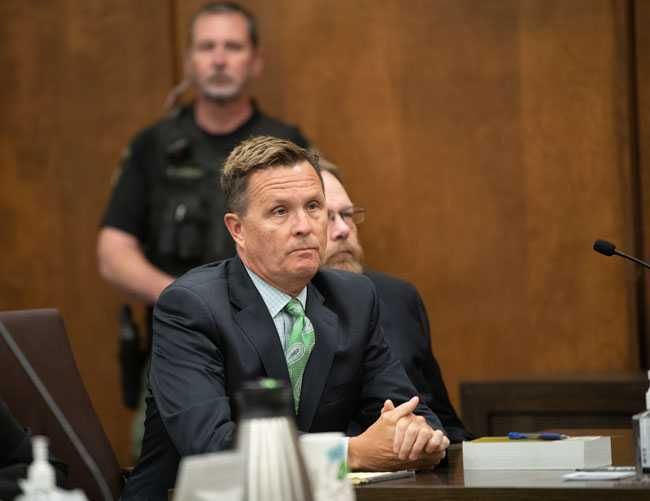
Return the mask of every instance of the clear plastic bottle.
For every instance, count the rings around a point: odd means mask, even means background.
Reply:
[[[24,494],[16,497],[16,501],[49,501],[56,490],[54,470],[48,460],[48,439],[43,436],[34,436],[32,440],[33,460],[27,470],[27,479],[23,480],[19,480],[19,484]]]
[[[33,461],[27,469],[27,479],[18,481],[23,493],[23,494],[16,497],[14,501],[88,501],[86,497],[81,490],[77,489],[70,491],[65,491],[56,487],[56,478],[54,469],[49,461],[48,446],[48,439],[43,436],[32,436]]]
[[[28,480],[36,491],[45,492],[50,492],[56,487],[55,482],[55,475],[54,470],[48,460],[48,439],[43,436],[34,436],[32,440],[33,456],[33,461],[28,468],[27,472],[28,476]]]
[[[632,417],[635,448],[636,468],[638,476],[650,476],[650,386],[646,394],[646,410],[635,415]],[[650,371],[648,371],[648,377],[650,381]]]

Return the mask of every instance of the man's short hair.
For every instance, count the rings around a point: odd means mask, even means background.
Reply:
[[[188,26],[188,34],[187,43],[190,48],[193,44],[194,28],[196,20],[201,16],[205,15],[237,13],[243,16],[246,20],[248,27],[249,36],[253,47],[257,48],[259,43],[259,34],[257,21],[252,12],[235,2],[229,1],[216,1],[207,3],[198,9],[191,17]]]
[[[224,192],[227,210],[239,214],[245,214],[248,202],[246,195],[248,180],[253,173],[257,171],[275,167],[291,167],[302,162],[308,162],[315,170],[319,177],[322,185],[318,155],[313,151],[302,148],[290,141],[269,136],[257,136],[242,142],[232,150],[225,162],[221,178],[221,185]]]

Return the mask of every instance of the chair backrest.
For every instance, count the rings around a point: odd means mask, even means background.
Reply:
[[[121,491],[122,477],[118,462],[92,405],[79,373],[65,330],[62,318],[57,310],[53,309],[29,310],[0,312],[0,320],[23,352],[94,460],[116,499]],[[0,396],[8,405],[13,415],[34,434],[45,435],[50,439],[50,447],[56,457],[68,465],[67,488],[82,488],[89,500],[103,500],[100,489],[80,456],[5,342],[0,337]]]

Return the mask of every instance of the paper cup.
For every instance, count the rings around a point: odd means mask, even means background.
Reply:
[[[306,434],[300,436],[300,446],[308,472],[314,495],[315,501],[350,501],[355,499],[353,488],[347,478],[347,440],[342,433],[338,432]]]

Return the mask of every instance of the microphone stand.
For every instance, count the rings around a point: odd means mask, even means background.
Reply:
[[[624,258],[632,261],[648,269],[650,269],[650,264],[642,260],[632,256],[626,254],[620,251],[616,250],[612,251],[617,255]]]

